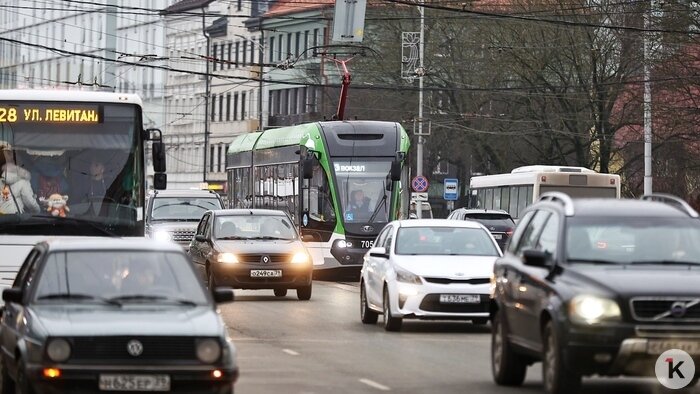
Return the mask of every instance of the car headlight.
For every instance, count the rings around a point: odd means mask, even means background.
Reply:
[[[196,351],[198,359],[204,363],[210,364],[216,362],[220,358],[221,354],[221,347],[218,341],[214,339],[205,339],[198,341]]]
[[[219,263],[234,264],[239,262],[235,254],[226,252],[225,253],[221,253],[217,255],[217,260]]]
[[[396,270],[397,281],[405,283],[414,284],[418,284],[418,285],[422,284],[420,277],[408,271],[398,268],[394,269]]]
[[[295,254],[294,253],[293,259],[292,257],[291,263],[296,264],[303,264],[308,262],[309,261],[309,257],[307,253],[303,252],[299,252]]]
[[[47,345],[46,352],[49,359],[55,362],[61,362],[65,361],[69,358],[71,353],[71,349],[70,345],[67,340],[58,338],[60,339],[52,339]]]
[[[153,238],[158,241],[171,241],[172,237],[170,233],[164,230],[158,230],[153,234]]]
[[[604,320],[611,320],[620,318],[621,314],[619,306],[615,301],[610,299],[592,295],[580,295],[573,298],[570,302],[569,307],[569,311],[571,319],[581,323],[594,324]]]

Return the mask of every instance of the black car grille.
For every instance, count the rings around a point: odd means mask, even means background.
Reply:
[[[489,311],[489,295],[480,295],[480,303],[476,304],[446,304],[440,303],[440,294],[428,294],[423,299],[419,307],[422,311],[433,312],[458,313],[485,313]]]
[[[649,299],[634,299],[631,301],[633,317],[637,320],[644,321],[696,321],[700,320],[700,298],[656,299],[651,298]],[[671,313],[673,308],[675,313]]]
[[[192,337],[138,336],[104,336],[102,337],[74,337],[70,339],[72,349],[71,353],[70,362],[98,361],[104,363],[135,363],[158,360],[169,361],[186,361],[197,360],[196,353],[196,339]],[[133,340],[138,340],[142,345],[142,353],[137,356],[131,356],[127,350],[128,343]]]
[[[195,234],[195,230],[177,230],[171,232],[172,238],[173,241],[178,242],[187,242],[191,241]]]
[[[238,254],[237,256],[240,262],[245,263],[257,263],[266,264],[262,262],[263,256],[269,256],[269,263],[278,263],[291,262],[292,255],[288,254]]]
[[[490,283],[490,278],[480,278],[460,279],[438,278],[427,277],[423,277],[424,280],[430,283],[443,284],[470,284],[475,285],[482,284],[486,284]]]

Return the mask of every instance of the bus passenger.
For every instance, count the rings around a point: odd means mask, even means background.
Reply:
[[[2,166],[2,172],[0,180],[0,213],[5,214],[23,213],[24,212],[38,213],[40,209],[33,192],[30,181],[31,177],[29,171],[11,163],[7,163]]]

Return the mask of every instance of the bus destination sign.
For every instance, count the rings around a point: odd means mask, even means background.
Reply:
[[[0,123],[58,123],[93,124],[100,123],[101,117],[98,105],[66,105],[55,103],[51,104],[45,103],[20,103],[16,104],[4,103],[0,103]]]

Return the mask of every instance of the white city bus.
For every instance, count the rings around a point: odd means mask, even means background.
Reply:
[[[514,219],[518,219],[522,211],[529,205],[538,200],[541,194],[552,191],[564,192],[574,198],[596,197],[609,198],[620,198],[620,175],[599,173],[593,170],[581,167],[567,167],[537,165],[516,168],[510,173],[471,177],[468,206],[472,208],[489,209],[501,209],[509,212]]]

